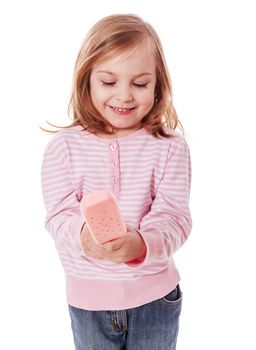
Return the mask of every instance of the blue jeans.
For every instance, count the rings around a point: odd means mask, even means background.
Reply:
[[[132,309],[113,311],[90,311],[79,309],[69,305],[69,310],[75,346],[75,350],[168,350],[175,350],[179,326],[179,318],[181,310],[182,298],[182,293],[178,284],[176,288],[164,297],[147,304]]]

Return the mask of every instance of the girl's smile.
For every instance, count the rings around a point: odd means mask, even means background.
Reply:
[[[111,106],[109,104],[109,106],[112,110],[112,111],[118,115],[122,116],[126,116],[131,114],[131,112],[135,110],[136,107],[130,108],[123,108]]]

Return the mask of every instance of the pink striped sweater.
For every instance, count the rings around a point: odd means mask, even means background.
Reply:
[[[143,128],[127,136],[118,138],[101,138],[84,130],[79,126],[60,131],[49,141],[44,154],[42,168],[42,190],[47,213],[45,222],[45,226],[55,241],[55,245],[65,272],[66,282],[67,301],[69,305],[88,310],[120,310],[136,307],[158,299],[169,293],[181,279],[173,259],[174,254],[184,243],[190,233],[192,224],[189,206],[189,198],[191,179],[191,168],[189,148],[183,136],[173,130],[166,128],[165,131],[173,135],[169,138],[155,138]],[[87,256],[83,253],[80,242],[80,231],[84,222],[80,210],[80,202],[83,196],[100,189],[110,189],[115,194],[126,224],[139,230],[147,246],[147,253],[144,261],[118,264],[105,260],[98,260]]]

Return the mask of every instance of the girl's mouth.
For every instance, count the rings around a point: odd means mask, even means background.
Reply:
[[[113,110],[121,112],[125,112],[133,109],[136,107],[130,108],[122,108],[111,106],[110,106]]]
[[[113,110],[113,112],[119,115],[128,115],[131,111],[135,109],[135,107],[131,108],[121,108],[112,106],[108,106]]]

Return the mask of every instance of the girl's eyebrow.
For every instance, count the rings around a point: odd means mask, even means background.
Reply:
[[[141,73],[134,76],[133,78],[136,78],[146,75],[152,76],[152,74],[148,72],[143,72],[145,73]],[[97,71],[94,73],[103,73],[115,76],[116,75],[112,72],[108,71],[104,71],[100,70],[101,71]]]

